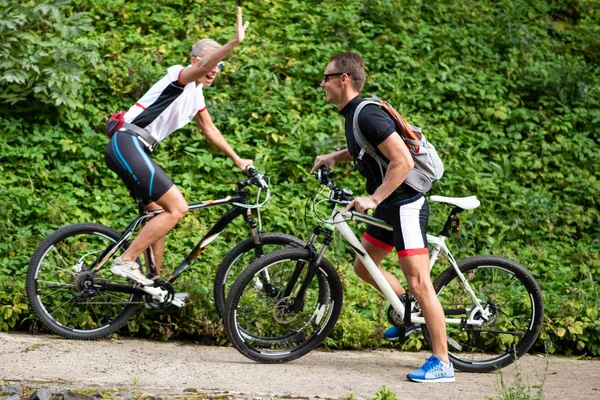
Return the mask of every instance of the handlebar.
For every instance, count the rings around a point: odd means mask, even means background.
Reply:
[[[322,165],[315,173],[315,175],[320,184],[327,186],[331,190],[329,196],[329,200],[335,203],[342,205],[346,205],[350,203],[353,199],[351,190],[337,187],[332,180],[333,174],[326,165]]]
[[[315,173],[316,178],[319,182],[320,183],[329,187],[330,188],[332,188],[336,185],[334,185],[332,180],[333,174],[326,165],[322,165]]]
[[[268,185],[264,176],[258,172],[256,168],[251,165],[246,167],[245,173],[250,178],[238,184],[242,187],[245,187],[251,185],[255,185],[260,187],[263,189],[268,190]]]

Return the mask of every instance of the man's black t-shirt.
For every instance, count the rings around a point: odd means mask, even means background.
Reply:
[[[383,180],[379,166],[375,159],[365,153],[362,160],[356,160],[361,149],[354,139],[353,131],[353,121],[356,108],[364,100],[359,95],[348,103],[340,112],[345,118],[345,132],[349,153],[357,162],[359,171],[366,179],[366,189],[368,194],[373,194],[377,188],[381,185]],[[389,161],[376,147],[397,130],[395,124],[389,115],[379,107],[375,105],[366,105],[360,113],[358,120],[358,125],[367,141],[377,150],[378,155],[387,162]],[[417,198],[422,194],[403,182],[402,184],[383,201],[382,204],[390,204]]]

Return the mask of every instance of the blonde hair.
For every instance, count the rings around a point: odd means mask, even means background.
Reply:
[[[193,57],[200,57],[204,52],[209,51],[213,51],[218,49],[222,47],[219,43],[214,40],[210,39],[201,39],[193,45],[191,55]]]

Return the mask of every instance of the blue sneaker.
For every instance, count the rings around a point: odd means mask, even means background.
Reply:
[[[401,329],[398,327],[393,325],[385,331],[383,335],[385,339],[392,341],[398,340],[400,339]],[[414,324],[405,328],[404,338],[405,338],[414,333],[421,330],[421,324]]]
[[[449,366],[445,366],[437,356],[433,355],[425,360],[427,361],[422,367],[415,371],[406,375],[411,381],[420,382],[435,383],[454,382],[455,378],[454,369],[452,364],[450,361]]]

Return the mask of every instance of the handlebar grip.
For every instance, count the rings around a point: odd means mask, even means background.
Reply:
[[[332,174],[328,167],[325,165],[323,165],[319,167],[319,168],[316,172],[316,177],[319,183],[327,186],[332,187],[333,183],[331,179],[332,178]]]
[[[246,175],[253,177],[257,175],[258,173],[257,169],[252,165],[248,165],[245,170]]]

